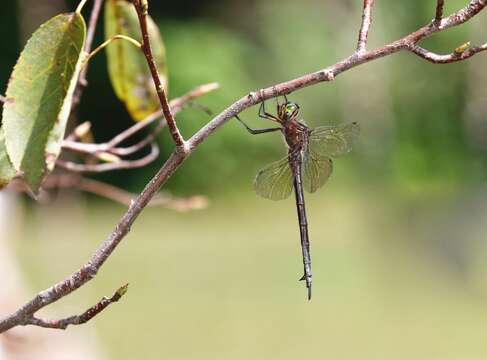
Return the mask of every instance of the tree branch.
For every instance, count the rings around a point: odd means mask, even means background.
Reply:
[[[245,109],[257,104],[269,98],[290,93],[299,89],[321,82],[331,81],[341,73],[360,65],[403,50],[411,51],[419,41],[433,34],[445,29],[462,24],[484,9],[487,4],[487,0],[472,0],[467,6],[437,23],[433,22],[402,38],[379,48],[361,53],[356,53],[326,68],[258,91],[252,92],[238,100],[221,112],[189,139],[185,147],[178,146],[165,163],[146,186],[140,195],[132,202],[127,211],[121,218],[109,236],[99,247],[87,263],[66,279],[39,293],[13,314],[0,320],[0,333],[20,324],[40,309],[56,301],[74,291],[92,279],[107,259],[130,230],[134,222],[160,188],[181,165],[196,147],[203,143],[207,138],[226,122]]]
[[[148,0],[132,0],[134,6],[136,10],[138,17],[143,40],[142,49],[146,58],[153,80],[158,96],[160,103],[172,137],[177,147],[185,148],[185,142],[181,134],[174,118],[163,86],[160,79],[156,64],[154,60],[149,37],[147,20],[148,12]]]
[[[372,21],[372,11],[374,4],[374,0],[364,0],[363,3],[362,21],[360,31],[359,29],[359,34],[356,52],[358,53],[362,53],[366,50],[366,46],[368,38],[369,29]]]

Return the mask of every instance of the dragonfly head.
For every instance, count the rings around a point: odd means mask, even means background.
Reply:
[[[278,106],[278,112],[279,118],[287,122],[297,117],[298,114],[300,110],[299,104],[291,102],[287,101],[287,102]]]

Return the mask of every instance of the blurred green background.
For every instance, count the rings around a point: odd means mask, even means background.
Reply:
[[[312,126],[358,121],[362,134],[351,155],[336,161],[334,174],[322,191],[307,198],[314,268],[314,299],[308,304],[303,285],[297,282],[302,269],[294,201],[271,202],[256,197],[252,192],[251,179],[262,165],[282,157],[285,152],[279,135],[250,136],[232,120],[203,143],[164,188],[180,196],[200,194],[210,197],[210,208],[182,215],[160,207],[146,210],[95,281],[54,307],[66,314],[77,312],[125,282],[132,284],[126,297],[92,322],[71,332],[94,331],[107,359],[294,359],[299,357],[345,359],[486,359],[487,347],[484,337],[487,308],[487,237],[485,229],[487,218],[487,126],[486,111],[487,56],[481,54],[466,62],[436,66],[404,52],[358,67],[339,76],[334,82],[315,85],[292,94],[292,99],[301,105],[303,118]],[[151,9],[166,44],[170,75],[170,97],[177,97],[198,84],[217,81],[222,88],[198,101],[217,113],[248,92],[325,67],[354,52],[361,13],[362,1],[272,0],[151,1]],[[79,267],[111,230],[125,208],[94,197],[67,195],[48,205],[38,205],[24,199],[15,212],[18,219],[15,243],[32,290],[43,288]],[[0,31],[7,35],[0,44],[0,80],[5,88],[12,67],[27,35],[60,8],[73,9],[76,2],[22,0],[2,4]],[[112,91],[102,55],[92,63],[79,115],[80,119],[93,121],[96,140],[101,143],[132,123]],[[368,47],[380,46],[417,29],[433,17],[436,0],[377,2]],[[487,40],[487,14],[482,13],[467,24],[430,38],[422,44],[435,52],[449,52],[467,40],[477,45]],[[113,173],[96,177],[132,191],[139,191],[173,149],[166,132],[159,137],[163,150],[159,161],[141,170]],[[210,119],[197,109],[186,109],[176,118],[187,138]],[[256,128],[265,126],[254,107],[241,115]],[[466,5],[467,0],[447,1],[447,14]],[[96,43],[103,41],[102,26],[98,27]]]

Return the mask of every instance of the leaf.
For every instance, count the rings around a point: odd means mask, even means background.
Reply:
[[[52,170],[59,155],[68,117],[70,112],[73,93],[79,74],[83,57],[83,49],[86,33],[86,27],[83,17],[78,13],[59,14],[39,27],[27,43],[19,58],[11,76],[6,93],[7,100],[3,110],[3,125],[7,152],[16,170],[22,172],[25,180],[35,193],[47,172]]]
[[[128,111],[134,120],[139,121],[158,110],[160,106],[153,80],[143,52],[127,42],[118,40],[108,46],[107,51],[108,69],[111,82],[115,92],[119,99],[124,102]],[[125,35],[142,43],[142,37],[137,14],[133,5],[125,0],[107,0],[105,4],[105,36],[107,40],[116,35]],[[158,68],[162,84],[167,90],[167,71],[164,45],[157,26],[149,16],[148,21],[148,28],[154,59]]]
[[[11,163],[6,150],[5,144],[5,140],[3,128],[0,128],[0,190],[4,187],[9,184],[12,179],[16,174],[16,171]]]

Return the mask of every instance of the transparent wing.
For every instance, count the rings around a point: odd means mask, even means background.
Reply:
[[[254,181],[254,188],[257,194],[265,198],[273,200],[281,200],[286,198],[291,194],[293,187],[293,174],[289,164],[287,155],[285,158],[270,164],[266,167],[259,171]]]
[[[310,152],[315,152],[318,156],[333,157],[343,155],[351,151],[353,143],[358,136],[359,132],[359,126],[356,122],[338,126],[328,126],[318,127],[312,130],[309,136],[309,144]]]
[[[325,156],[321,156],[314,152],[311,150],[306,152],[303,159],[302,170],[302,180],[304,188],[308,192],[312,193],[319,189],[326,183],[330,176],[333,170],[333,164],[330,158]]]

